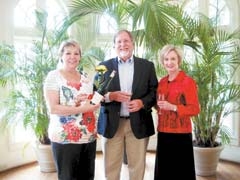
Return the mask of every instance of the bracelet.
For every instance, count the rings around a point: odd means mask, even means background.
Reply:
[[[173,110],[175,113],[177,110],[177,106],[175,104]]]

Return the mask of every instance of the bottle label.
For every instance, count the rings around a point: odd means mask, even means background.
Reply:
[[[91,100],[91,103],[94,104],[98,104],[102,101],[103,97],[103,96],[96,91],[95,91],[93,96]]]

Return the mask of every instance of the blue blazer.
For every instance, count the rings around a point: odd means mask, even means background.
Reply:
[[[143,101],[144,107],[138,111],[130,114],[130,122],[132,130],[136,138],[140,139],[141,138],[149,137],[155,133],[153,120],[151,112],[152,112],[152,108],[156,103],[156,90],[158,85],[158,81],[156,75],[154,65],[151,61],[133,56],[134,60],[134,72],[132,88],[132,95],[131,99],[140,99]],[[102,103],[98,120],[98,133],[102,135],[107,138],[112,138],[115,134],[117,130],[119,125],[120,115],[120,110],[121,104],[120,102],[112,101],[113,102],[105,103],[107,102]],[[120,91],[120,85],[118,69],[118,65],[117,58],[113,58],[106,61],[104,61],[99,64],[105,65],[108,70],[103,76],[108,77],[112,71],[112,70],[116,70],[116,74],[111,83],[109,87],[109,92]]]

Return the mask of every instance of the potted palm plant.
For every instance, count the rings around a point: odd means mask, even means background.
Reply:
[[[192,29],[195,33],[195,46],[193,46],[193,54],[192,58],[187,59],[184,68],[196,81],[198,85],[198,93],[201,110],[200,114],[192,119],[194,128],[194,149],[196,173],[199,175],[206,176],[216,174],[217,163],[224,144],[228,144],[231,139],[231,132],[228,127],[224,124],[231,115],[236,112],[239,112],[240,108],[240,87],[236,78],[238,76],[240,64],[239,43],[238,43],[240,32],[239,30],[231,32],[215,27],[209,18],[203,16],[192,25]],[[215,160],[214,158],[215,150],[217,151]],[[212,155],[206,156],[208,151]],[[205,163],[206,166],[198,163]],[[201,156],[198,156],[200,152]]]
[[[7,96],[4,102],[1,102],[1,127],[5,129],[19,123],[27,129],[30,129],[34,134],[36,138],[36,145],[34,144],[41,172],[51,172],[55,170],[48,134],[49,116],[44,98],[43,89],[43,83],[49,71],[56,68],[58,61],[58,49],[60,44],[63,40],[68,39],[67,30],[74,23],[78,21],[80,17],[76,18],[65,17],[61,23],[63,24],[53,30],[47,29],[47,12],[43,11],[36,11],[37,29],[38,38],[30,43],[29,42],[29,47],[26,52],[22,49],[20,50],[11,45],[4,44],[0,44],[0,85],[4,86],[8,83],[12,83],[12,87]],[[93,47],[84,52],[79,69],[81,71],[95,68],[95,62],[104,59],[104,53],[102,49],[97,47]],[[43,152],[43,156],[40,152],[39,149]],[[87,37],[85,33],[83,37]]]
[[[1,105],[3,111],[1,119],[1,127],[14,126],[12,125],[20,123],[27,129],[32,130],[37,140],[37,148],[41,148],[46,151],[50,150],[50,154],[48,156],[51,160],[44,159],[44,163],[39,159],[41,155],[36,151],[40,166],[40,170],[44,172],[55,171],[55,169],[51,153],[50,142],[47,131],[49,122],[48,114],[43,95],[43,82],[48,72],[56,67],[58,61],[57,50],[60,41],[67,37],[64,32],[59,33],[47,31],[47,12],[36,11],[37,27],[39,35],[38,39],[29,43],[29,47],[26,52],[24,49],[19,50],[12,46],[3,44],[0,47],[5,56],[1,59],[0,78],[0,82],[3,87],[7,83],[11,83],[12,87],[8,94],[9,95]],[[5,60],[9,62],[4,63]]]
[[[170,6],[168,9],[168,15],[176,22],[169,25],[175,28],[169,28],[172,35],[168,36],[167,43],[183,46],[187,53],[182,67],[187,73],[195,79],[198,85],[198,93],[201,110],[200,114],[192,119],[193,124],[195,165],[197,175],[207,176],[215,174],[220,154],[223,149],[224,145],[229,144],[231,140],[232,134],[230,130],[225,123],[231,116],[240,111],[240,86],[237,78],[238,76],[240,64],[240,45],[239,47],[240,30],[231,31],[219,28],[215,26],[214,20],[200,14],[198,18],[192,18],[188,15],[180,8],[174,8]],[[156,66],[157,72],[164,73],[159,66]],[[211,155],[207,157],[207,152],[211,153]],[[150,39],[148,43],[152,43]],[[201,152],[201,156],[197,155]],[[203,165],[198,163],[205,163]]]

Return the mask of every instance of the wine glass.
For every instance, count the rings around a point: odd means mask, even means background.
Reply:
[[[127,98],[128,98],[124,103],[123,101],[123,106],[126,106],[128,108],[129,112],[132,107],[130,102],[131,100],[132,95],[132,91],[130,90],[125,91],[128,93]]]
[[[165,99],[165,98],[164,94],[160,93],[158,95],[158,101],[164,101]],[[158,114],[162,114],[160,106],[159,105],[159,109]]]
[[[132,90],[128,90],[129,96],[129,102],[131,100],[132,92]]]

